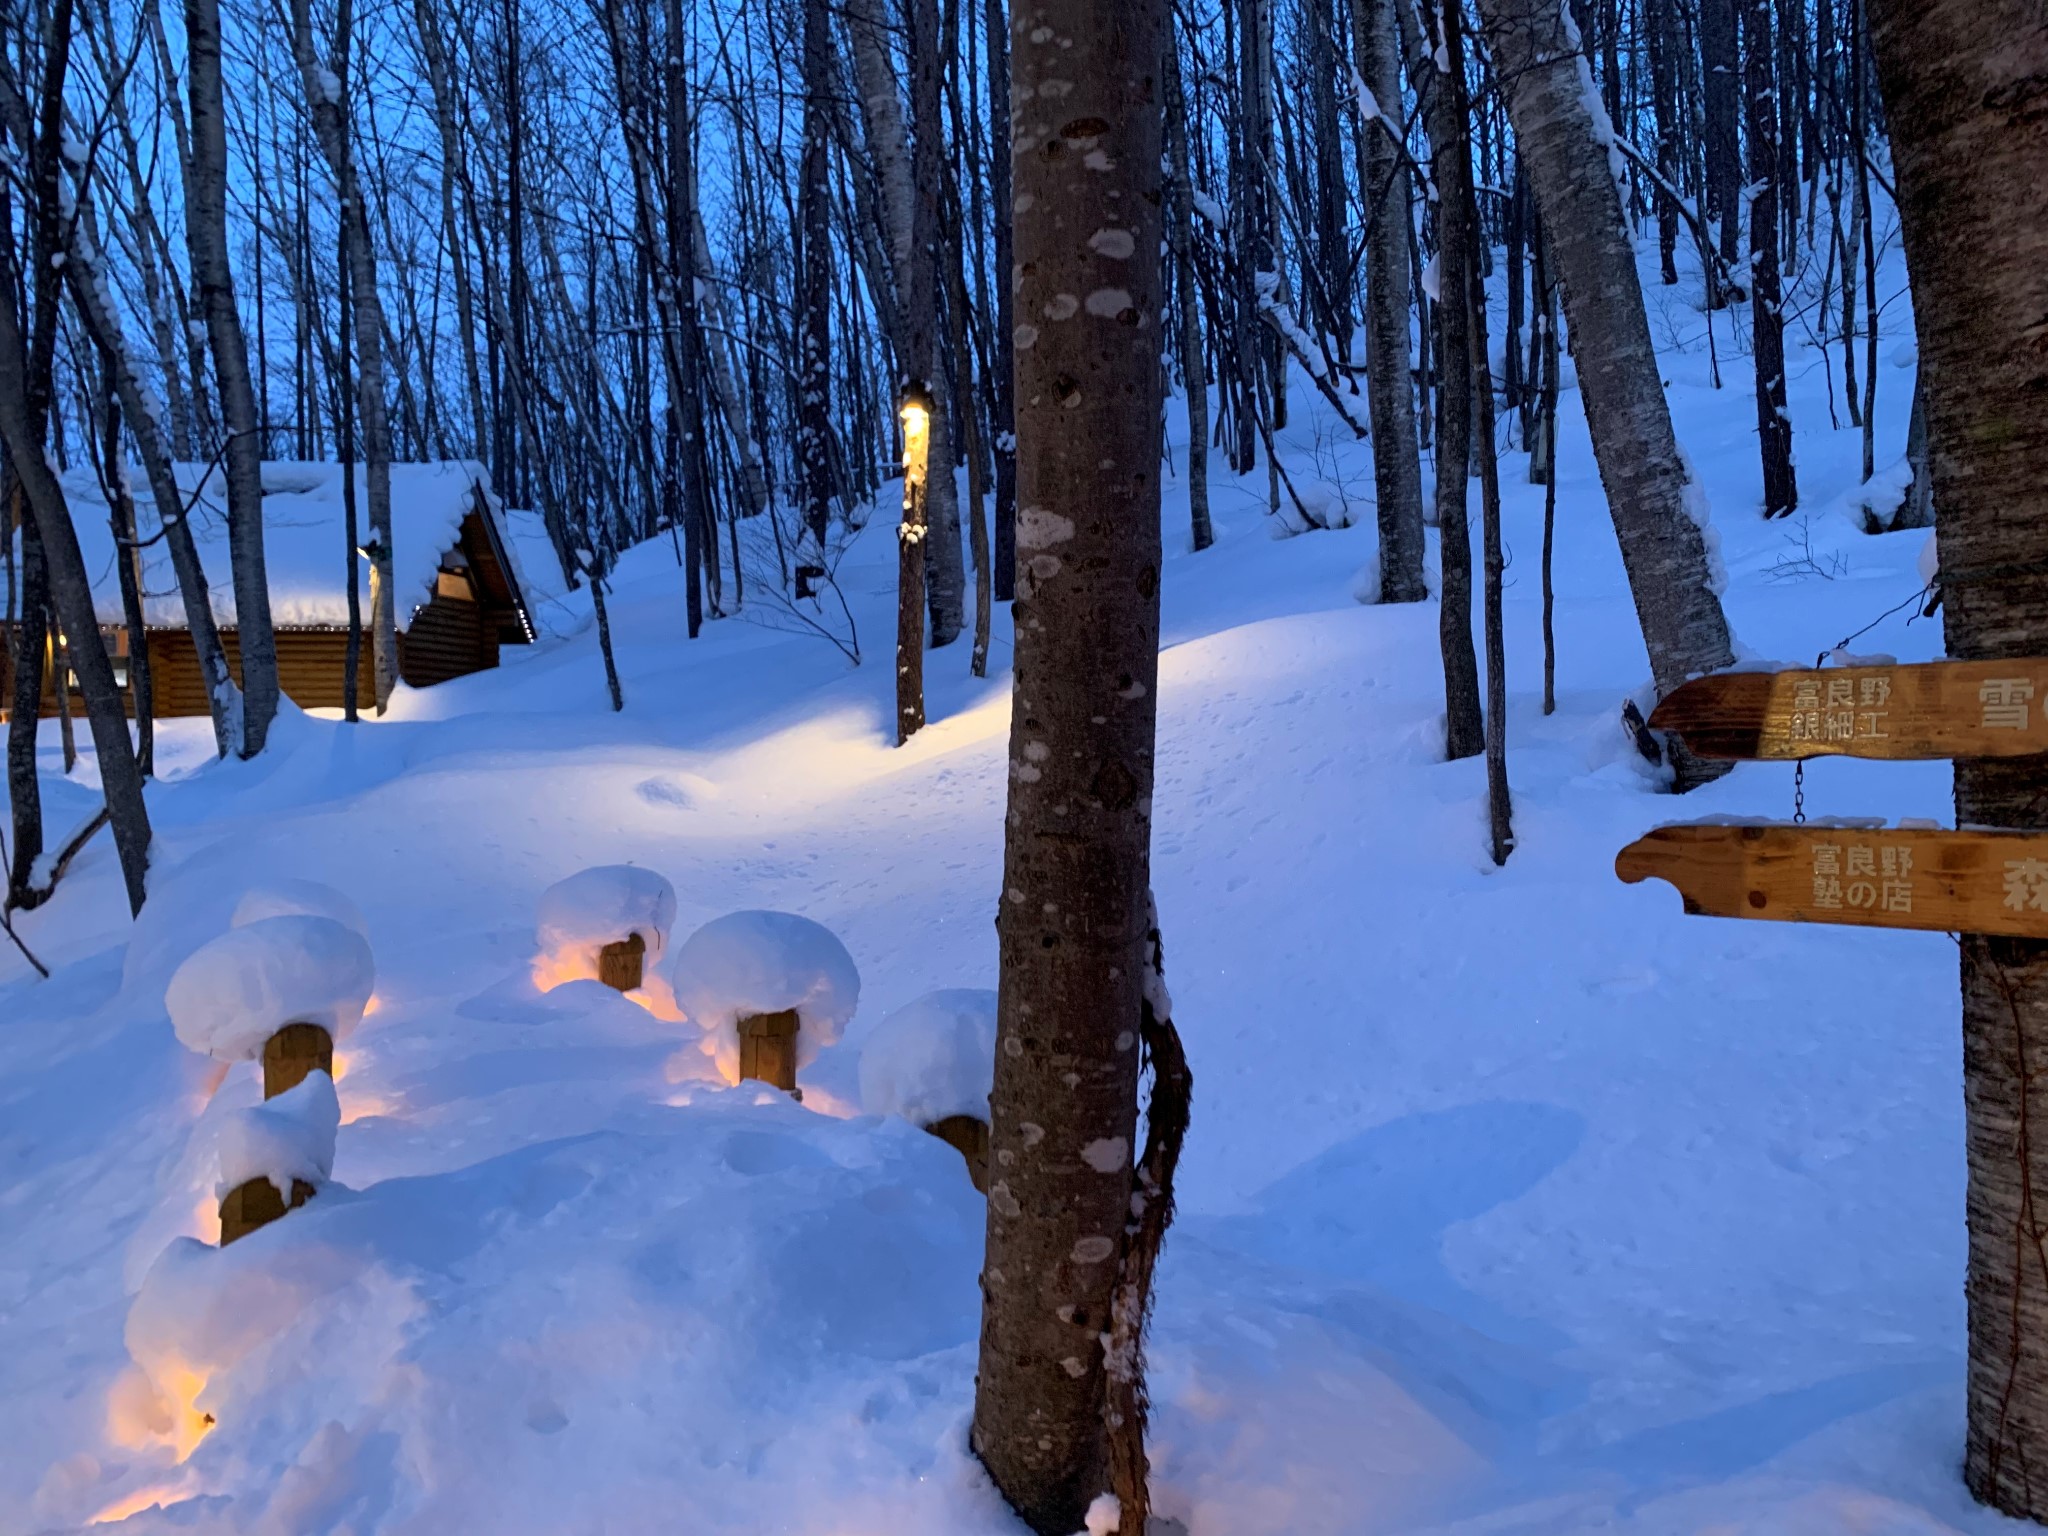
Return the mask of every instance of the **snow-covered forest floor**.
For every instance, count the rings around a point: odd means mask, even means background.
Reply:
[[[682,640],[681,577],[665,541],[625,559],[610,610],[628,707],[610,714],[588,616],[561,606],[554,639],[358,727],[292,716],[255,763],[212,763],[203,721],[162,733],[150,902],[132,929],[104,838],[21,930],[57,972],[45,983],[0,951],[0,1536],[128,1518],[122,1532],[373,1533],[1016,1533],[968,1451],[983,1210],[954,1151],[903,1123],[856,1117],[864,1031],[932,987],[994,985],[1008,695],[1004,615],[986,683],[967,677],[967,641],[927,658],[932,725],[901,751],[888,745],[895,538],[878,515],[839,571],[869,660],[739,617]],[[1574,392],[1564,394],[1557,507],[1558,713],[1541,715],[1538,563],[1543,499],[1518,451],[1503,456],[1515,856],[1489,863],[1481,762],[1442,763],[1435,604],[1380,609],[1353,597],[1374,554],[1369,456],[1305,387],[1283,440],[1292,473],[1350,498],[1357,527],[1273,538],[1259,474],[1214,486],[1218,546],[1187,554],[1185,488],[1169,482],[1154,881],[1197,1100],[1152,1347],[1157,1503],[1196,1536],[1373,1532],[1927,1532],[1997,1527],[1961,1489],[1963,1184],[1955,959],[1945,936],[1686,919],[1668,887],[1618,884],[1613,852],[1660,819],[1791,814],[1791,767],[1750,765],[1681,803],[1658,795],[1617,721],[1648,670]],[[332,883],[365,909],[379,974],[373,1013],[343,1047],[337,1190],[224,1252],[173,1243],[215,1236],[212,1139],[226,1113],[261,1096],[252,1067],[219,1074],[172,1037],[165,980],[252,884],[284,875]],[[631,861],[675,882],[679,936],[734,908],[786,908],[829,925],[860,965],[861,1006],[845,1038],[805,1072],[805,1102],[719,1080],[691,1031],[588,981],[537,989],[532,924],[542,888],[585,865]],[[1803,663],[1917,592],[1924,533],[1866,536],[1854,524],[1860,435],[1831,429],[1821,356],[1787,328],[1803,513],[1764,524],[1749,367],[1717,317],[1725,389],[1711,389],[1700,312],[1651,277],[1649,301],[1681,438],[1706,487],[1728,568],[1730,617],[1750,654]],[[1949,817],[1947,767],[1818,762],[1805,778],[1811,813]],[[1902,451],[1913,376],[1904,299],[1888,306],[1878,391],[1880,474]],[[1940,653],[1940,629],[1905,607],[1851,647],[1914,660]],[[68,781],[52,755],[45,790],[55,833],[91,811],[90,760]]]

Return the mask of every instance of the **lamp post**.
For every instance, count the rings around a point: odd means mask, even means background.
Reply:
[[[925,722],[922,676],[925,594],[926,483],[930,433],[931,399],[927,385],[915,380],[904,383],[899,408],[904,447],[904,500],[899,535],[899,599],[896,660],[897,684],[897,745],[903,745]]]

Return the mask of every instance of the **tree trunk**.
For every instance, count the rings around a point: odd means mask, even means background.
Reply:
[[[1680,183],[1678,132],[1679,111],[1677,72],[1681,44],[1677,29],[1676,0],[1646,0],[1647,21],[1658,170],[1668,184],[1676,188]],[[1657,198],[1661,279],[1665,285],[1674,285],[1678,280],[1675,258],[1678,229],[1678,208],[1668,195]]]
[[[1907,436],[1906,457],[1912,472],[1912,478],[1904,503],[1889,526],[1894,529],[1933,527],[1935,522],[1932,485],[1929,467],[1924,386],[1920,379],[1916,378]]]
[[[1621,194],[1581,83],[1577,39],[1557,0],[1479,0],[1496,75],[1509,83],[1509,111],[1541,210],[1547,257],[1562,285],[1568,332],[1597,459],[1658,691],[1665,694],[1693,676],[1727,667],[1735,659],[1706,542],[1704,498],[1678,449],[1651,339]],[[1729,765],[1694,758],[1675,740],[1671,745],[1676,787],[1681,791],[1724,774]]]
[[[128,730],[121,695],[97,622],[89,578],[60,485],[46,461],[27,386],[31,373],[29,354],[11,302],[0,302],[0,434],[32,515],[47,564],[51,607],[69,641],[69,657],[84,692],[103,790],[132,915],[139,912],[144,901],[151,832],[143,794],[143,777]],[[0,239],[0,294],[20,292],[11,242]]]
[[[956,468],[960,435],[956,416],[967,402],[949,391],[938,345],[939,272],[945,223],[939,208],[943,181],[947,174],[939,85],[941,41],[936,0],[909,0],[913,191],[910,273],[900,288],[905,295],[909,352],[905,371],[929,388],[932,407],[930,469],[925,490],[925,561],[931,644],[935,649],[950,644],[963,629],[965,585]]]
[[[1039,322],[1036,338],[1018,348],[1020,559],[1009,804],[999,933],[1001,972],[982,1334],[972,1442],[1000,1490],[1030,1527],[1044,1536],[1070,1536],[1105,1483],[1104,1350],[1133,1189],[1132,1158],[1149,933],[1149,847],[1155,737],[1160,558],[1158,431],[1161,396],[1162,109],[1169,12],[1162,0],[1017,0],[1012,23],[1016,261],[1019,311]],[[1073,40],[1072,50],[1043,47],[1047,35]],[[1060,294],[1088,297],[1068,316]]]
[[[1974,661],[2041,654],[2048,645],[2048,419],[2037,406],[2048,386],[2038,318],[2048,312],[2048,228],[2030,215],[2048,178],[2048,118],[2040,110],[2042,80],[2048,79],[2048,33],[2032,0],[1870,0],[1870,33],[1892,137],[1904,248],[1912,281],[1950,656]],[[2048,1188],[2048,1140],[2035,1146],[2031,1126],[2048,1120],[2048,941],[1963,935],[1961,961],[1966,1122],[1969,1352],[1965,1480],[1976,1497],[2009,1514],[2048,1522],[2048,1276],[2036,1190]],[[2036,830],[2048,827],[2041,758],[1955,761],[1957,823]]]
[[[1700,44],[1704,71],[1706,200],[1709,217],[1719,219],[1718,240],[1721,265],[1734,271],[1741,218],[1742,171],[1738,136],[1740,83],[1736,36],[1736,0],[1700,0]],[[1719,284],[1709,282],[1709,299],[1718,305],[1730,300]]]
[[[1771,0],[1746,0],[1743,28],[1748,125],[1750,213],[1750,280],[1755,388],[1763,477],[1765,518],[1786,515],[1798,505],[1791,451],[1791,428],[1787,407],[1778,245],[1779,240],[1778,197],[1782,169],[1778,152],[1777,94],[1773,77]]]
[[[804,88],[803,147],[798,198],[801,263],[797,321],[799,326],[797,440],[800,518],[822,565],[828,532],[831,494],[830,339],[831,278],[829,228],[831,197],[828,151],[830,93],[835,89],[828,0],[804,0],[802,50]]]
[[[1485,748],[1478,671],[1472,636],[1472,560],[1468,513],[1468,483],[1472,444],[1473,372],[1469,362],[1469,307],[1464,297],[1473,277],[1472,174],[1463,76],[1438,67],[1440,39],[1414,29],[1409,39],[1410,77],[1426,100],[1433,180],[1438,190],[1438,300],[1435,306],[1440,370],[1435,496],[1441,560],[1440,649],[1445,681],[1445,754],[1450,761],[1478,754]]]
[[[310,18],[310,0],[293,0],[294,42],[315,132],[339,191],[348,257],[356,350],[356,380],[367,474],[371,568],[371,644],[376,700],[381,712],[399,680],[390,493],[391,437],[385,396],[383,308],[378,294],[376,257],[347,127],[345,53],[340,71],[329,70],[316,53]],[[338,14],[337,33],[346,43],[352,8],[345,1]]]
[[[1170,168],[1169,213],[1185,403],[1189,432],[1186,479],[1189,487],[1191,549],[1198,552],[1210,547],[1214,540],[1208,493],[1208,454],[1210,429],[1205,348],[1200,322],[1194,255],[1191,167],[1188,152],[1187,109],[1179,65],[1177,42],[1166,48],[1166,132]]]
[[[10,459],[0,477],[7,501],[0,508],[0,525],[21,527],[20,597],[10,635],[12,684],[8,730],[7,771],[13,833],[5,907],[35,905],[34,869],[45,848],[37,759],[37,742],[45,677],[44,660],[50,628],[47,566],[33,516],[28,513],[21,479]]]
[[[1381,116],[1360,126],[1365,143],[1366,293],[1367,377],[1380,551],[1380,602],[1405,602],[1425,599],[1423,511],[1409,344],[1410,289],[1408,260],[1410,187],[1401,122],[1400,39],[1394,9],[1406,0],[1351,0],[1358,70]]]
[[[991,422],[995,498],[993,541],[993,598],[1008,602],[1014,597],[1016,561],[1015,531],[1016,477],[1014,421],[1014,297],[1009,275],[1012,270],[1012,160],[1004,148],[1010,125],[1008,38],[1004,0],[986,0],[987,65],[990,95],[990,118],[996,142],[991,165],[991,199],[995,311],[994,406]]]
[[[456,211],[457,189],[465,183],[461,145],[457,124],[458,98],[439,34],[443,23],[431,0],[414,0],[414,19],[431,91],[442,156],[440,185],[447,260],[452,275],[457,313],[457,329],[470,414],[470,431],[464,443],[468,454],[480,462],[488,460],[485,407],[479,365],[468,257]]]
[[[260,754],[279,703],[279,683],[265,562],[259,422],[229,256],[226,210],[228,159],[222,73],[219,0],[186,0],[187,56],[193,155],[185,211],[189,253],[211,350],[226,436],[224,452],[230,550],[242,684],[243,756]]]
[[[1338,356],[1347,366],[1351,360],[1351,273],[1350,248],[1343,221],[1344,180],[1340,156],[1342,137],[1339,131],[1335,88],[1340,55],[1330,0],[1318,0],[1303,18],[1309,30],[1309,123],[1312,133],[1314,232],[1313,250],[1301,252],[1305,264],[1312,260],[1317,280],[1305,284],[1312,312],[1320,307],[1326,322],[1322,328],[1333,341]]]
[[[166,547],[170,553],[207,698],[217,753],[224,757],[240,747],[242,697],[225,657],[212,608],[210,588],[187,520],[185,501],[175,481],[171,452],[162,435],[162,415],[154,398],[144,393],[141,378],[127,352],[120,318],[110,307],[103,262],[92,236],[92,224],[81,188],[79,195],[80,216],[72,223],[65,273],[81,324],[101,354],[111,392],[117,398],[151,491]]]
[[[1468,367],[1475,418],[1474,437],[1482,494],[1483,613],[1486,659],[1486,694],[1484,733],[1491,854],[1496,865],[1504,865],[1513,846],[1512,813],[1506,766],[1507,699],[1503,606],[1504,561],[1498,467],[1494,436],[1495,416],[1486,319],[1486,288],[1477,266],[1482,239],[1469,163],[1465,163],[1461,192],[1470,260],[1462,300],[1467,312]],[[1461,6],[1448,5],[1438,12],[1443,31],[1444,74],[1462,103],[1464,76]],[[1470,651],[1469,606],[1464,643]]]

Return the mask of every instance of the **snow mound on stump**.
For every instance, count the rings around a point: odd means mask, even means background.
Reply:
[[[812,919],[789,913],[749,909],[717,918],[697,930],[677,951],[672,976],[676,1003],[686,1018],[713,1039],[723,1066],[728,1045],[737,1058],[737,1020],[749,1016],[795,1010],[799,1021],[799,1062],[808,1063],[820,1048],[835,1043],[856,1010],[860,977],[851,956],[835,935]]]
[[[329,916],[287,915],[263,918],[220,935],[187,958],[171,979],[164,1001],[180,1042],[195,1051],[228,1061],[258,1057],[268,1037],[290,1022],[318,1025],[339,1042],[360,1021],[374,986],[374,966],[369,946],[362,936]]]
[[[957,1114],[988,1120],[995,1058],[997,993],[979,989],[942,989],[927,994],[889,1014],[863,1042],[859,1066],[861,1108],[871,1115],[899,1115],[923,1127]]]
[[[289,1206],[294,1179],[318,1187],[331,1177],[340,1118],[338,1097],[331,1076],[317,1069],[293,1088],[263,1103],[236,1111],[222,1127],[218,1137],[219,1177],[214,1196],[221,1200],[234,1189],[256,1178],[268,1178]]]
[[[229,928],[240,928],[277,916],[310,916],[327,918],[339,923],[367,941],[369,936],[367,924],[360,907],[349,897],[333,887],[315,881],[300,879],[281,879],[252,887],[241,897],[230,919]]]
[[[608,865],[585,869],[551,886],[540,896],[535,937],[544,959],[557,969],[570,968],[579,976],[596,976],[598,950],[638,932],[651,960],[664,951],[677,912],[673,885],[657,872],[631,865]]]

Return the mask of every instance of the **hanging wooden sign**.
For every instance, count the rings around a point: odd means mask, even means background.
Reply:
[[[2048,938],[2048,833],[1776,824],[1682,824],[1659,827],[1620,851],[1615,872],[1626,883],[1660,877],[1680,890],[1687,913],[1756,919],[1831,923]]]
[[[2048,752],[2048,657],[1997,661],[1960,661],[1769,672],[1719,672],[1684,683],[1659,703],[1649,718],[1651,727],[1681,735],[1689,749],[1700,756],[1739,759],[1793,759],[1829,755],[1895,760],[2017,756]]]

